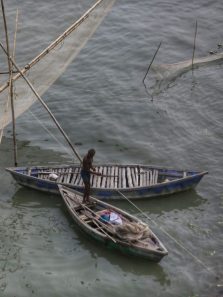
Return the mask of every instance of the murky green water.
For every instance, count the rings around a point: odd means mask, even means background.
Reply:
[[[222,40],[222,6],[221,2],[152,2],[130,0],[117,2],[109,15],[78,57],[65,73],[45,94],[44,98],[82,156],[91,147],[96,148],[95,162],[111,162],[153,164],[178,168],[192,168],[209,171],[196,190],[158,199],[144,200],[136,204],[150,218],[148,222],[170,252],[159,264],[129,258],[107,250],[85,236],[76,229],[60,198],[19,187],[5,171],[4,167],[13,166],[11,127],[6,130],[0,149],[0,293],[0,297],[53,296],[132,296],[211,297],[223,296],[222,252],[223,204],[222,169],[223,165],[222,156],[223,139],[222,126],[222,63],[206,66],[184,74],[171,83],[151,100],[145,91],[142,81],[159,41],[164,40],[155,63],[172,63],[191,58],[195,20],[198,19],[197,56],[204,56]],[[66,1],[62,4],[57,1],[53,3],[37,2],[5,3],[11,18],[17,7],[21,10],[21,30],[18,40],[17,61],[22,64],[29,60],[51,40],[66,28],[66,23],[72,23],[72,10],[84,12],[91,1]],[[19,165],[72,163],[74,159],[60,135],[53,126],[44,110],[36,103],[32,108],[18,119],[17,124]],[[126,201],[119,201],[117,205],[142,218],[144,217]],[[48,133],[49,129],[57,141]]]

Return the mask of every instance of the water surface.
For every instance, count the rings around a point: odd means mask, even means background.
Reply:
[[[0,174],[1,178],[0,201],[0,297],[51,296],[134,296],[139,295],[172,297],[223,296],[222,258],[223,192],[221,171],[223,166],[222,155],[223,140],[222,123],[223,106],[221,101],[223,76],[221,63],[200,68],[184,74],[169,84],[153,98],[146,93],[142,80],[158,45],[162,39],[162,45],[154,63],[173,63],[192,58],[195,21],[198,20],[196,55],[201,57],[206,55],[223,41],[222,30],[222,11],[223,5],[221,1],[164,1],[126,0],[117,2],[98,30],[68,69],[43,96],[82,156],[91,147],[96,148],[95,162],[110,162],[152,164],[169,167],[208,170],[210,175],[204,177],[196,190],[163,198],[146,200],[136,203],[150,219],[148,222],[170,252],[159,264],[129,258],[104,249],[78,231],[69,216],[60,198],[19,187],[5,171],[4,167],[13,166],[11,127],[7,127],[0,149]],[[11,1],[5,4],[9,19],[10,32],[13,32],[16,9],[20,11],[16,61],[22,66],[42,50],[88,8],[93,1],[55,1],[50,3],[30,1]],[[41,106],[37,103],[17,120],[19,165],[72,163],[74,158],[62,138]],[[115,204],[144,219],[142,215],[125,200]]]

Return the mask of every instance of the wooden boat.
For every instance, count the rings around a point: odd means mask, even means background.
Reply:
[[[144,223],[135,217],[120,209],[111,205],[91,197],[91,201],[90,204],[82,204],[82,194],[76,191],[66,187],[58,185],[61,194],[70,214],[78,227],[89,236],[104,244],[108,249],[115,249],[125,254],[145,258],[152,261],[159,262],[168,252],[162,243],[158,238],[151,230],[148,225]]]
[[[131,199],[136,199],[154,197],[167,195],[191,189],[195,187],[207,172],[189,171],[161,168],[143,165],[122,165],[106,164],[96,166],[96,171],[102,172],[102,176],[92,175],[91,178],[91,194],[98,198],[103,200],[116,199],[123,199],[121,193]],[[52,193],[59,194],[57,183],[64,185],[83,193],[84,187],[80,172],[81,168],[79,164],[78,165],[68,166],[46,167],[41,166],[33,167],[22,167],[6,168],[6,169],[20,185],[29,187],[34,189]]]

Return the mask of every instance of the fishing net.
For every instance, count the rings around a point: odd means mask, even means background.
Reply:
[[[141,223],[137,223],[131,222],[133,223],[126,223],[122,225],[119,225],[115,227],[116,235],[121,239],[127,241],[134,241],[141,240],[145,238],[148,238],[151,234],[151,232],[148,226],[148,225]]]
[[[149,74],[147,86],[153,91],[153,94],[157,94],[161,92],[165,89],[174,81],[183,74],[192,69],[192,59],[184,61],[178,63],[168,64],[152,65],[151,70],[152,70],[150,74]],[[194,59],[193,66],[195,68],[212,65],[212,64],[217,63],[222,63],[223,61],[223,52],[208,56],[207,57],[197,58]]]
[[[77,21],[73,24],[61,35],[38,56],[34,59],[21,70],[23,72],[32,84],[37,92],[40,96],[60,77],[67,67],[78,54],[83,47],[96,30],[113,5],[116,0],[99,0]],[[14,93],[15,117],[17,117],[29,108],[37,99],[22,77],[18,74],[13,76]],[[4,127],[11,122],[11,111],[8,93],[8,85],[7,82],[1,83],[0,90],[0,143],[2,136]]]

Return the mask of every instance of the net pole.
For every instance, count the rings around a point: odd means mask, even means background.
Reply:
[[[78,152],[77,152],[69,138],[65,132],[62,128],[57,120],[50,110],[46,103],[43,100],[37,92],[31,83],[28,79],[22,72],[15,62],[8,54],[8,53],[0,41],[0,46],[4,52],[9,58],[9,59],[20,74],[26,82],[37,98],[46,110],[56,125],[59,130],[66,140],[72,150],[81,163],[82,163],[82,159]]]
[[[13,136],[13,143],[14,159],[14,163],[16,167],[17,165],[17,144],[16,137],[15,118],[14,102],[13,91],[13,82],[12,78],[13,72],[13,67],[12,63],[10,59],[10,49],[9,42],[7,25],[5,12],[3,0],[1,0],[1,4],[3,17],[4,26],[6,42],[7,58],[8,62],[9,78],[9,94],[11,105],[12,122]]]

